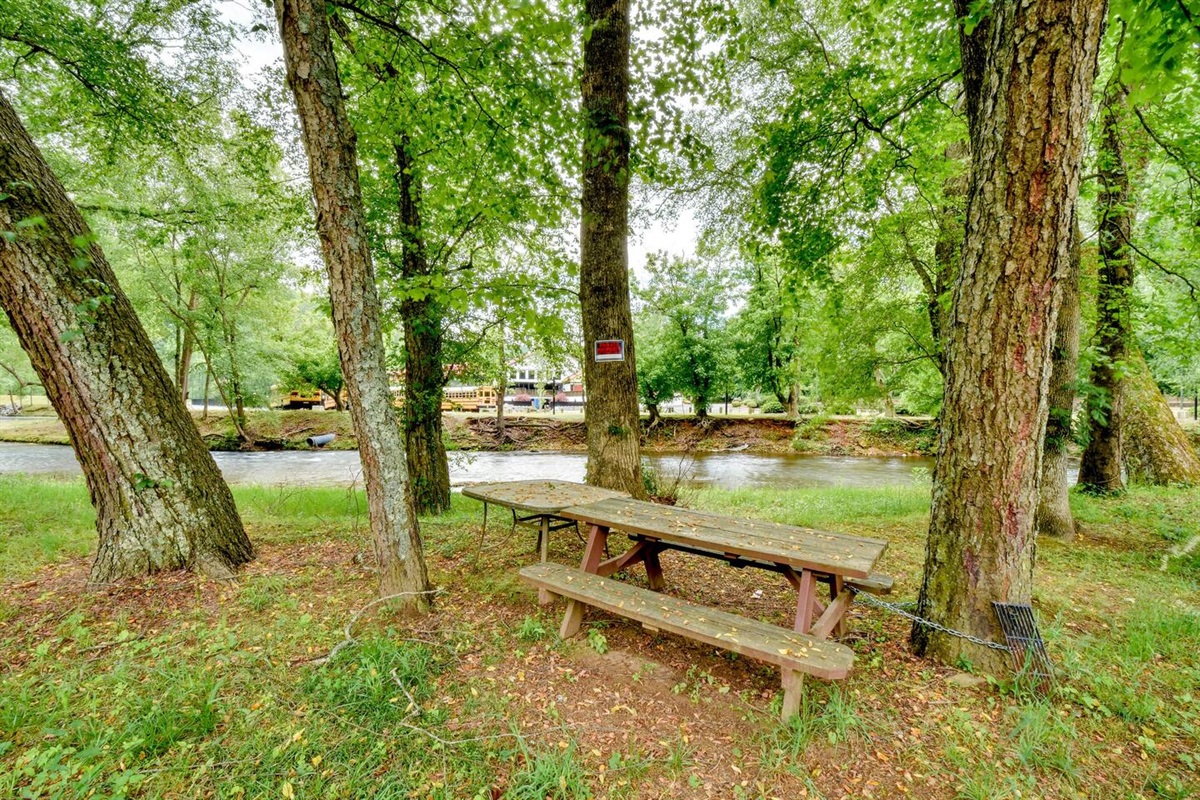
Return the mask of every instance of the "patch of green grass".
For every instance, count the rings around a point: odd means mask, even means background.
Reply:
[[[842,487],[723,490],[702,490],[697,492],[697,506],[737,516],[743,515],[803,526],[844,529],[848,526],[909,524],[920,526],[927,524],[930,500],[929,487],[914,484],[913,486],[894,486],[874,488]]]
[[[258,576],[241,584],[238,591],[240,601],[252,611],[262,611],[268,608],[288,601],[286,594],[289,584],[280,576]],[[296,604],[294,600],[287,604],[294,609]]]
[[[1082,638],[1073,649],[1064,652],[1061,668],[1072,680],[1061,691],[1088,712],[1102,718],[1114,717],[1138,725],[1146,725],[1165,730],[1197,730],[1200,706],[1191,694],[1200,683],[1200,613],[1145,603],[1131,605],[1121,626],[1110,632]]]
[[[1071,744],[1077,737],[1077,732],[1072,724],[1060,716],[1054,706],[1048,703],[1036,703],[1017,708],[1019,714],[1013,732],[1015,754],[1021,764],[1028,767],[1059,772],[1073,784],[1078,780],[1078,769],[1071,752]]]
[[[521,745],[525,764],[511,776],[508,790],[504,795],[505,800],[584,800],[593,796],[587,770],[581,765],[577,757],[575,742],[563,743],[567,746],[534,752]]]
[[[522,641],[529,642],[535,642],[543,639],[549,634],[541,620],[527,615],[522,621],[516,630],[516,637]]]
[[[866,776],[878,750],[893,764],[938,779],[941,793],[965,797],[1070,796],[1088,792],[1102,774],[1104,796],[1187,797],[1197,792],[1195,744],[1200,735],[1200,630],[1195,572],[1159,572],[1160,553],[1180,540],[1174,526],[1199,513],[1195,492],[1134,489],[1122,498],[1075,498],[1086,533],[1076,542],[1039,545],[1036,601],[1059,677],[1059,691],[1043,702],[1014,691],[965,691],[946,700],[943,671],[894,659],[905,627],[883,612],[855,605],[852,644],[860,660],[846,682],[806,681],[803,710],[786,725],[776,723],[766,698],[778,689],[777,674],[748,659],[713,657],[696,648],[679,688],[701,706],[668,696],[663,708],[689,727],[651,730],[642,718],[624,724],[625,739],[612,740],[611,701],[594,691],[611,685],[593,657],[579,670],[586,643],[563,647],[551,633],[561,611],[538,612],[516,569],[536,559],[530,537],[507,539],[493,529],[479,569],[469,569],[482,509],[456,495],[449,515],[421,520],[434,581],[446,588],[434,616],[410,625],[376,608],[355,626],[357,640],[321,667],[311,662],[342,640],[345,621],[372,595],[373,577],[349,557],[368,540],[362,492],[238,487],[234,493],[249,530],[265,556],[238,587],[147,583],[171,602],[130,603],[95,595],[42,597],[43,588],[10,589],[0,609],[0,650],[8,666],[0,685],[0,797],[157,797],[436,798],[652,796],[670,779],[681,797],[713,778],[712,752],[747,753],[749,787],[717,784],[721,796],[754,795],[759,779],[777,796],[838,796],[851,791],[826,764],[861,760]],[[929,487],[699,492],[699,504],[717,511],[880,536],[891,542],[884,571],[898,576],[897,595],[913,597],[924,549]],[[66,550],[31,550],[17,577],[86,551],[95,537],[83,483],[0,478],[0,559],[30,521],[64,538]],[[630,647],[630,628],[595,614],[587,621],[616,650]],[[262,570],[293,548],[327,547],[334,559],[285,559],[279,573]],[[552,541],[552,557],[577,561],[579,544],[566,535]],[[622,692],[662,691],[660,681],[623,678]],[[612,655],[598,662],[629,674],[624,662]]]
[[[95,515],[82,481],[39,480],[20,476],[0,476],[0,573],[9,579],[26,577],[42,565],[84,556],[95,547]]]

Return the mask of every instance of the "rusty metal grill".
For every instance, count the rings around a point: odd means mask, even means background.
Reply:
[[[1043,693],[1049,691],[1054,682],[1053,666],[1046,651],[1044,642],[1038,630],[1032,607],[1026,604],[1014,604],[993,602],[993,607],[1007,643],[1014,669],[1019,679],[1027,682],[1032,688]]]

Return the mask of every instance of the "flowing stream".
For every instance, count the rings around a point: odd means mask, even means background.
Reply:
[[[921,457],[881,457],[704,452],[698,453],[647,454],[663,481],[669,482],[678,477],[690,486],[724,488],[904,485],[933,469],[933,459]],[[313,486],[345,486],[361,481],[361,468],[357,451],[272,451],[268,452],[213,452],[214,458],[230,484]],[[538,479],[584,480],[586,456],[581,453],[541,452],[451,452],[450,456],[451,482],[455,487],[487,481]],[[70,446],[0,442],[0,474],[15,473],[77,475],[81,472]]]

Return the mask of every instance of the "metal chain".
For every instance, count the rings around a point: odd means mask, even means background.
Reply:
[[[890,603],[877,598],[852,586],[847,586],[859,599],[864,599],[871,605],[889,610],[918,624],[951,636],[964,639],[982,647],[1009,652],[1011,649],[1008,645],[982,639],[967,633],[952,629],[930,620],[921,617],[901,607],[901,605]]]

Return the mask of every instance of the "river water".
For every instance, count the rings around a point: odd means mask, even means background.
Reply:
[[[858,487],[910,484],[933,465],[933,459],[921,457],[878,457],[704,452],[689,454],[647,454],[650,461],[668,481],[678,475],[690,486],[723,488],[847,486]],[[273,451],[269,452],[216,452],[212,454],[229,483],[304,486],[346,486],[361,482],[361,469],[357,451]],[[580,453],[519,452],[451,452],[451,484],[458,487],[486,481],[534,479],[584,480],[586,456]],[[0,443],[0,474],[13,473],[77,475],[81,472],[70,446]]]

